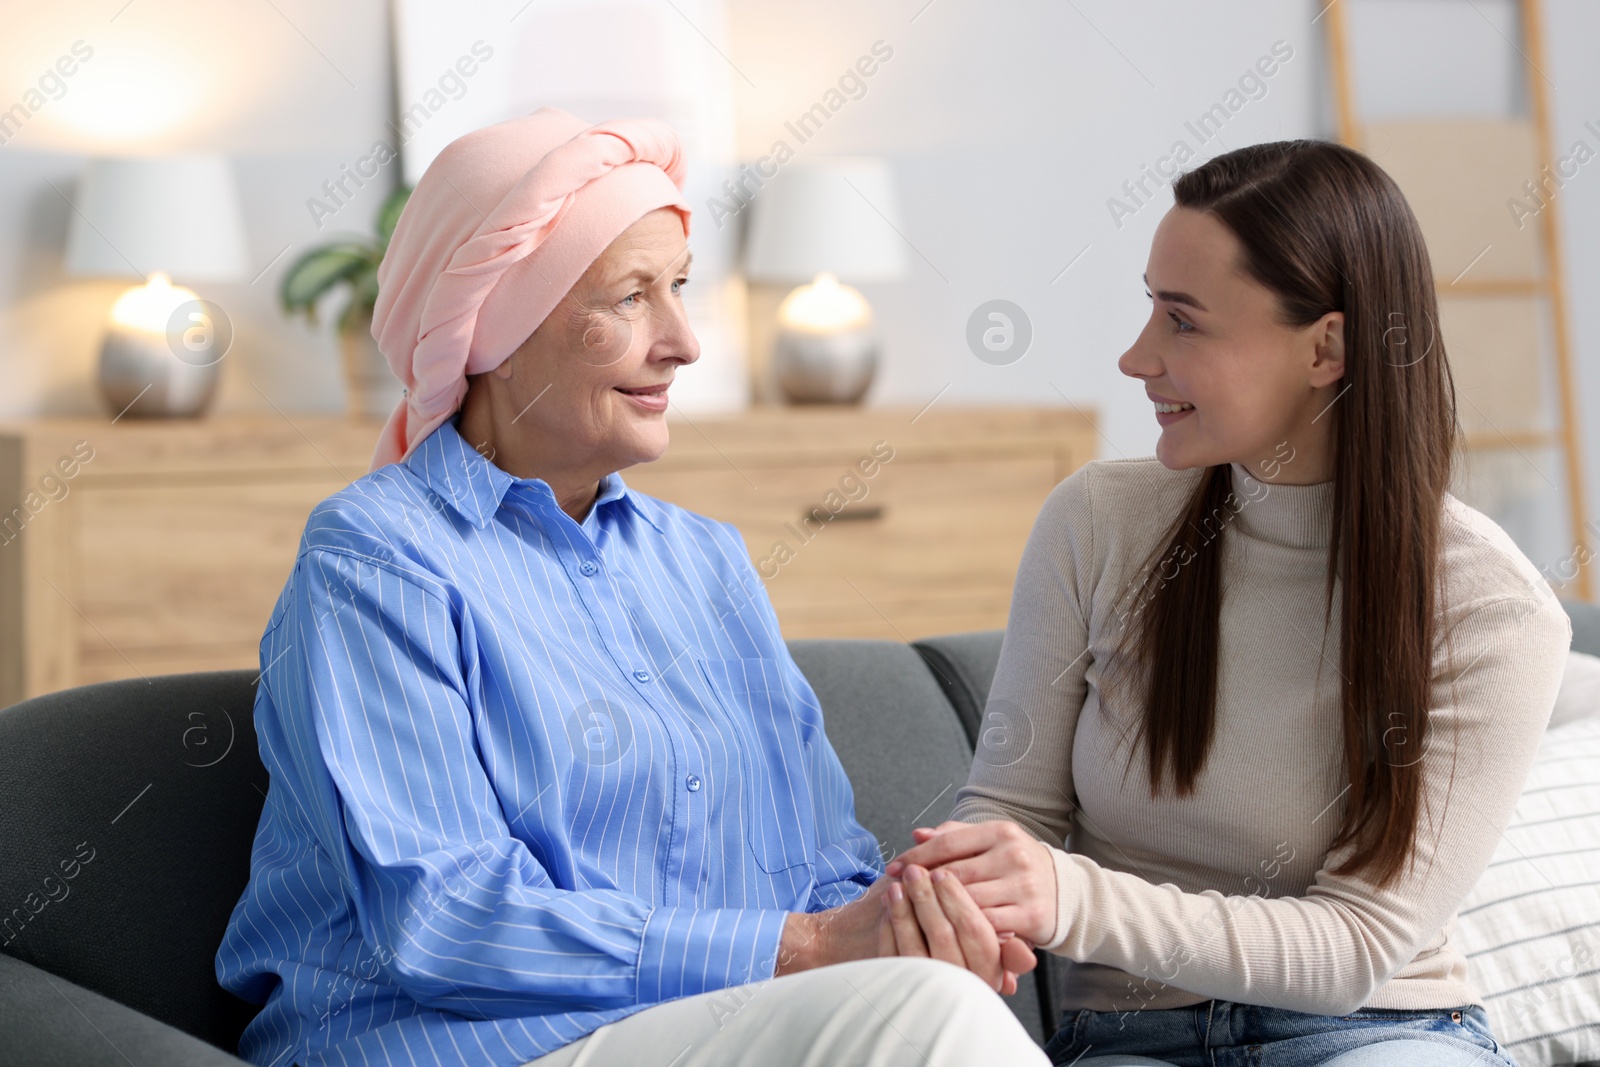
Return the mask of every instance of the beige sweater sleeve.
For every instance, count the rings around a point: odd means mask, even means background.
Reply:
[[[1348,1014],[1361,1006],[1440,931],[1484,870],[1511,816],[1556,696],[1571,636],[1569,617],[1542,579],[1519,591],[1475,598],[1451,610],[1440,628],[1424,775],[1424,811],[1418,830],[1414,864],[1395,886],[1380,891],[1362,877],[1331,874],[1350,849],[1327,853],[1304,896],[1268,898],[1153,884],[1137,874],[1111,869],[1060,847],[1073,827],[1073,736],[1086,694],[1087,629],[1093,600],[1124,592],[1099,588],[1094,534],[1115,523],[1116,515],[1094,515],[1085,467],[1051,493],[1030,536],[1018,573],[1007,627],[980,741],[968,783],[959,791],[953,818],[970,822],[1010,818],[1053,848],[1058,892],[1056,936],[1042,947],[1079,961],[1107,965],[1200,995],[1321,1014]],[[1307,752],[1307,761],[1330,759],[1327,752]],[[1445,660],[1445,629],[1455,658]]]

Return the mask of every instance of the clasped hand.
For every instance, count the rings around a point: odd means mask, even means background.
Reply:
[[[778,973],[865,956],[912,955],[941,959],[973,971],[1004,996],[1015,992],[1017,976],[1036,967],[1033,945],[1047,942],[1054,937],[1056,901],[1054,864],[1048,848],[1007,819],[973,824],[954,821],[912,831],[916,844],[888,865],[885,876],[857,901],[821,915],[790,917],[816,926],[795,932],[811,950],[780,963]],[[830,935],[810,945],[815,930]]]

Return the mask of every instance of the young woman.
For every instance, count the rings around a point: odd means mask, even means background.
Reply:
[[[1045,503],[1024,552],[977,758],[949,823],[915,832],[919,843],[890,865],[889,910],[898,951],[928,951],[949,932],[929,890],[931,876],[954,875],[997,928],[1066,957],[1064,1011],[1048,1051],[1056,1064],[1515,1065],[1491,1032],[1452,929],[1459,904],[1482,873],[1510,816],[1553,706],[1572,630],[1546,581],[1497,524],[1447,492],[1458,425],[1429,258],[1413,214],[1393,181],[1363,154],[1331,143],[1301,140],[1246,147],[1215,158],[1174,182],[1176,204],[1157,227],[1145,275],[1153,315],[1118,366],[1142,384],[1162,429],[1155,456],[1092,461],[1061,483]]]

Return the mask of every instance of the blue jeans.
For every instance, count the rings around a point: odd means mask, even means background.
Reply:
[[[1303,1067],[1518,1067],[1515,1060],[1494,1040],[1482,1005],[1429,1009],[1364,1009],[1347,1016],[1327,1016],[1215,999],[1176,1009],[1096,1012],[1085,1008],[1064,1011],[1059,1029],[1044,1048],[1056,1067]]]

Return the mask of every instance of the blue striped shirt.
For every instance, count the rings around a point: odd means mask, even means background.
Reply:
[[[825,734],[817,697],[787,651],[769,600],[736,528],[633,491],[612,473],[581,524],[562,511],[546,481],[512,477],[467,445],[448,419],[404,461],[369,473],[315,506],[261,642],[255,725],[270,784],[253,849],[251,875],[215,959],[220,984],[263,1009],[244,1031],[239,1053],[256,1064],[521,1064],[654,1003],[772,977],[787,913],[819,911],[857,899],[883,871],[877,840],[855,820],[852,788]]]

